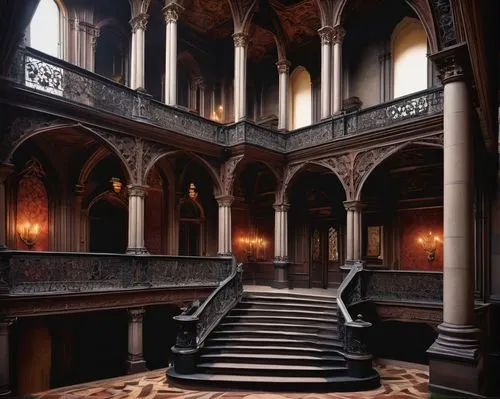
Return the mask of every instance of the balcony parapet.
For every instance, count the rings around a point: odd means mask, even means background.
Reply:
[[[155,100],[145,92],[132,90],[111,80],[30,48],[19,48],[10,72],[10,79],[18,87],[62,99],[68,102],[89,107],[115,115],[149,124],[169,131],[226,147],[230,147],[240,144],[251,144],[282,153],[288,153],[324,144],[346,137],[371,132],[441,114],[443,110],[443,91],[440,87],[422,91],[365,109],[341,114],[312,125],[288,132],[279,131],[261,126],[249,121],[242,121],[228,125],[220,124],[184,110],[179,107],[172,107]]]
[[[0,295],[18,296],[110,292],[123,292],[131,290],[206,287],[216,287],[232,273],[232,257],[198,257],[142,255],[101,254],[89,253],[16,251],[1,251],[0,256]]]

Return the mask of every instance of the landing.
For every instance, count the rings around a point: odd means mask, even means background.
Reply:
[[[276,289],[268,286],[254,285],[244,285],[244,291],[253,293],[257,292],[266,292],[281,293],[294,294],[325,297],[335,298],[337,294],[337,289],[335,288],[324,289],[318,288],[303,288],[281,289]]]

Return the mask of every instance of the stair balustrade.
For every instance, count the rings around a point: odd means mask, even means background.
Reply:
[[[176,344],[171,348],[174,355],[174,368],[177,373],[182,374],[193,374],[196,370],[197,355],[206,338],[222,319],[239,301],[243,294],[243,286],[242,279],[243,271],[242,264],[237,264],[233,257],[233,266],[231,274],[224,280],[220,284],[218,288],[199,306],[196,303],[180,315],[173,317],[178,326],[178,334],[176,340]]]

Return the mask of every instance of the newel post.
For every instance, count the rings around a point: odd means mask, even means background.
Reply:
[[[372,361],[373,357],[369,350],[368,345],[369,335],[372,327],[372,323],[363,320],[362,315],[358,315],[356,320],[344,323],[344,344],[345,356],[347,360],[348,370],[349,376],[359,378],[367,377],[373,373],[372,368]]]
[[[190,315],[181,315],[183,314],[173,317],[178,326],[178,332],[176,340],[176,344],[172,347],[172,352],[174,356],[174,368],[177,373],[182,374],[192,374],[196,372],[196,361],[198,349],[197,348],[197,329],[198,317]]]

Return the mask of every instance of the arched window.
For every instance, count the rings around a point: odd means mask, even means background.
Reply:
[[[428,88],[428,74],[427,69],[428,65],[427,54],[427,38],[426,33],[422,25],[417,19],[405,17],[395,28],[392,35],[392,48],[394,77],[393,84],[393,97],[395,98]]]
[[[291,101],[290,112],[290,119],[289,123],[291,130],[310,125],[312,116],[312,97],[311,80],[309,72],[303,67],[299,66],[293,72],[290,79],[290,97]]]
[[[58,4],[53,0],[40,0],[39,4],[34,14],[29,27],[29,46],[50,55],[57,57],[61,57],[61,34],[60,11]]]

